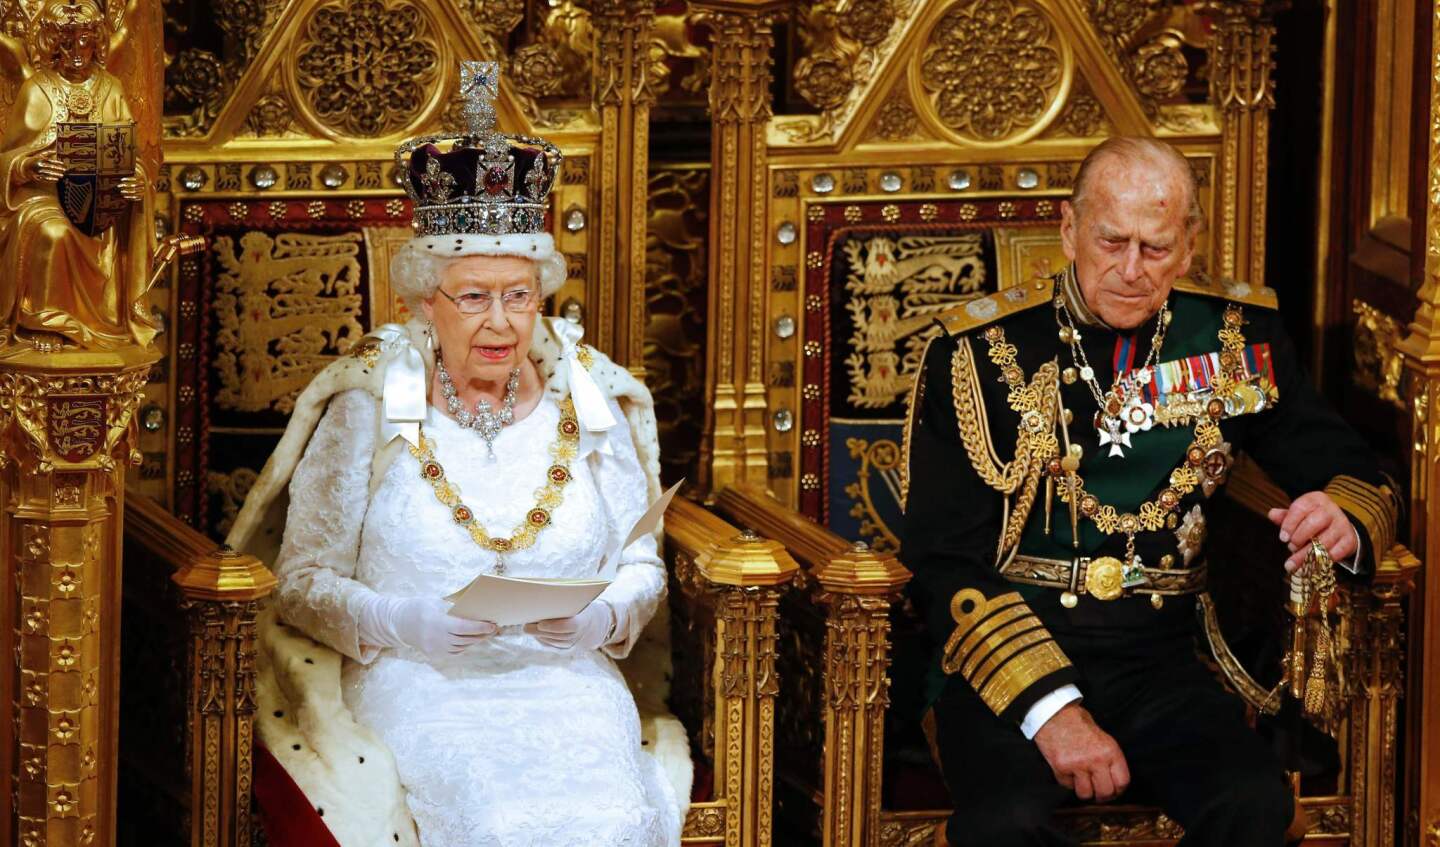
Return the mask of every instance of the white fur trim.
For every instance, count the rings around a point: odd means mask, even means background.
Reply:
[[[325,809],[324,821],[342,847],[394,847],[393,833],[399,832],[402,844],[418,845],[392,755],[373,733],[355,721],[340,697],[340,654],[291,629],[278,627],[272,611],[259,616],[257,734],[312,803]],[[380,356],[373,367],[362,358],[344,357],[323,369],[300,394],[286,430],[245,501],[225,543],[272,564],[283,534],[289,481],[331,397],[343,391],[362,387],[382,402],[387,363],[416,349],[422,354],[427,376],[433,372],[434,357],[424,344],[424,322],[417,318],[404,326],[386,325],[366,338],[380,346]],[[641,719],[645,753],[656,757],[674,789],[682,820],[689,804],[692,774],[688,737],[679,721],[667,710],[671,672],[668,602],[663,602],[626,659],[617,662],[635,698]],[[592,348],[594,361],[589,373],[605,395],[618,401],[629,427],[652,501],[660,495],[658,438],[652,396],[633,374]],[[538,319],[530,356],[545,381],[545,392],[558,398],[568,394],[568,367],[561,367],[565,334],[556,317]],[[380,450],[371,473],[378,473],[397,450]]]
[[[260,615],[256,732],[308,799],[310,806],[324,810],[323,821],[341,847],[419,847],[419,838],[406,804],[393,756],[384,743],[369,729],[355,721],[341,699],[341,657],[289,627],[277,626],[270,608]]]

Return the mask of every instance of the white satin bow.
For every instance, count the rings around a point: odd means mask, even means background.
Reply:
[[[381,445],[388,444],[397,436],[418,447],[420,442],[420,426],[427,414],[427,380],[424,360],[419,350],[408,341],[404,328],[396,325],[385,325],[372,334],[382,339],[383,348],[399,349],[386,365],[383,386],[383,417],[381,423]],[[405,342],[396,344],[397,340]]]
[[[580,452],[582,456],[598,449],[603,455],[610,455],[611,451],[607,433],[617,424],[604,394],[580,360],[578,346],[583,334],[583,327],[568,320],[559,319],[548,322],[560,342],[562,359],[568,367],[568,388],[582,429]]]

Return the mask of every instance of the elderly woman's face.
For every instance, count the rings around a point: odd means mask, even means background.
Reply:
[[[512,370],[525,360],[531,346],[540,296],[536,265],[530,259],[502,256],[469,256],[448,261],[441,273],[439,290],[422,304],[426,317],[433,322],[436,338],[447,369],[456,382],[475,380],[503,382]]]

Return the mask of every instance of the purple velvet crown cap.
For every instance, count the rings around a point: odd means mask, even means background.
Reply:
[[[483,179],[477,180],[483,150],[476,147],[458,147],[446,153],[431,142],[415,149],[409,158],[407,191],[419,203],[433,203],[423,182],[430,159],[436,159],[441,170],[453,177],[455,189],[449,202],[465,202],[466,198],[486,199],[496,202],[544,202],[552,187],[555,169],[547,161],[543,148],[509,144],[509,158],[514,164],[513,178],[500,167],[489,167]],[[530,172],[538,167],[540,171],[538,184],[531,187]]]

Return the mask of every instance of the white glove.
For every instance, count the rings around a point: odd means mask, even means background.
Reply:
[[[560,649],[596,650],[607,644],[614,635],[616,627],[616,613],[607,601],[596,600],[574,617],[544,620],[526,625],[523,630],[548,646]]]
[[[457,654],[478,641],[497,632],[498,628],[494,623],[464,619],[449,614],[451,603],[439,598],[404,598],[378,595],[362,609],[356,625],[362,641],[384,647],[410,647],[428,656],[436,657],[446,654]]]

